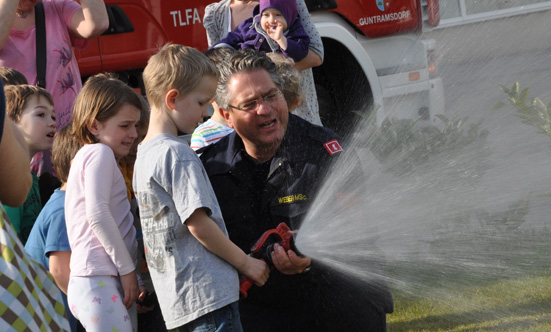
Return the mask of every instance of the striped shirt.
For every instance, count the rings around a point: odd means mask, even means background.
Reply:
[[[222,138],[227,135],[233,132],[233,129],[225,125],[219,123],[211,119],[210,119],[205,122],[196,128],[192,135],[191,140],[190,146],[193,150],[197,150],[205,146],[215,143]]]

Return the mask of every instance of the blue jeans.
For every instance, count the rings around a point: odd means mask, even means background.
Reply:
[[[242,325],[241,325],[238,302],[237,301],[226,306],[204,315],[191,322],[179,327],[178,332],[243,332]]]

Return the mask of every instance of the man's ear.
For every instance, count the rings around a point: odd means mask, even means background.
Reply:
[[[226,121],[229,127],[233,129],[235,129],[233,125],[233,124],[230,111],[226,109],[219,108],[219,111],[222,116]]]
[[[166,107],[170,110],[174,110],[175,108],[176,101],[179,95],[179,91],[176,89],[172,89],[168,91],[165,96],[165,103]]]

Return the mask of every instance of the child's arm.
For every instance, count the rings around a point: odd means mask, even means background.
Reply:
[[[78,10],[72,15],[70,29],[74,36],[87,39],[97,37],[109,27],[109,20],[105,5],[103,0],[85,0],[79,2],[82,8]]]
[[[282,50],[286,50],[288,46],[287,38],[284,34],[283,28],[283,24],[281,22],[277,22],[277,24],[269,27],[265,28],[265,30],[272,39],[279,45]]]
[[[136,300],[138,296],[138,284],[135,270],[136,268],[134,260],[129,253],[116,222],[111,212],[111,192],[113,185],[113,180],[116,173],[120,173],[112,151],[109,147],[103,145],[99,145],[97,150],[92,157],[88,159],[86,166],[85,178],[86,216],[90,227],[117,269],[120,277],[124,292],[124,304],[129,308]]]
[[[120,278],[124,293],[124,300],[123,302],[128,310],[136,301],[141,291],[139,288],[135,271],[133,271],[125,275],[120,275]]]
[[[65,215],[65,208],[53,211],[46,209],[42,210],[33,228],[42,225],[50,225],[44,229],[43,236],[44,244],[43,249],[45,257],[47,257],[49,262],[49,271],[52,275],[57,286],[67,295],[68,282],[70,278],[70,265],[71,249],[67,233]]]
[[[2,50],[8,39],[16,16],[17,9],[19,2],[18,0],[4,0],[0,2],[0,50]]]
[[[49,270],[53,277],[58,287],[66,294],[70,275],[70,263],[71,251],[54,251],[49,253]]]
[[[99,215],[105,216],[92,219],[89,219],[90,226],[115,265],[118,269],[124,293],[124,303],[128,309],[136,300],[139,294],[138,285],[134,264],[118,228],[110,213],[103,213],[99,212]],[[96,209],[101,210],[100,205]]]
[[[290,31],[284,36],[282,23],[279,21],[275,27],[270,27],[267,31],[268,35],[280,46],[282,52],[286,57],[291,58],[296,62],[299,62],[307,56],[309,49],[310,40],[302,26],[299,19],[288,29]]]
[[[258,286],[262,286],[267,281],[269,274],[269,270],[267,264],[260,260],[251,257],[245,254],[242,250],[229,240],[213,220],[208,217],[204,208],[199,208],[193,212],[189,218],[185,222],[192,235],[198,240],[210,251],[234,266],[239,272],[253,280]]]
[[[213,46],[213,48],[220,47],[230,47],[237,50],[243,47],[241,46],[245,41],[246,32],[249,28],[253,21],[252,17],[239,24],[233,31],[228,32],[226,36]]]
[[[105,219],[99,219],[89,220],[90,226],[98,239],[118,269],[120,278],[124,293],[124,303],[127,308],[130,308],[137,298],[139,294],[138,283],[133,260],[130,255],[123,240],[120,232],[110,213],[105,215]]]
[[[4,120],[3,134],[0,143],[0,173],[4,175],[0,180],[0,201],[3,203],[13,207],[21,206],[25,201],[33,182],[29,167],[29,155],[28,148],[22,135],[13,122],[7,116]],[[1,113],[5,110],[0,110]]]
[[[234,50],[238,50],[243,42],[243,40],[240,35],[234,32],[229,32],[228,35],[213,46],[212,48],[224,47],[228,47],[234,49]]]

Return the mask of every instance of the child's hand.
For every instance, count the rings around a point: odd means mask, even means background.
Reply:
[[[276,41],[280,40],[283,34],[283,26],[280,22],[276,21],[275,24],[271,23],[266,23],[265,30],[271,38],[275,40]]]
[[[287,39],[283,34],[283,24],[278,21],[277,20],[275,24],[266,24],[265,29],[267,33],[273,40],[277,42],[280,47],[284,50],[286,50],[287,46]]]
[[[143,301],[145,298],[149,293],[146,287],[142,285],[139,285],[138,288],[139,294],[137,300],[139,302]]]
[[[152,296],[151,295],[145,286],[140,285],[139,288],[139,295],[137,301],[136,308],[137,306],[137,313],[140,314],[146,313],[151,311],[154,309],[155,305],[151,300]]]
[[[129,309],[137,299],[139,292],[138,283],[135,270],[132,272],[125,275],[121,275],[120,278],[124,293],[124,303],[127,309]]]
[[[269,269],[267,264],[262,260],[256,259],[252,257],[248,256],[244,268],[240,272],[254,281],[257,286],[263,286],[268,279],[269,275]]]

